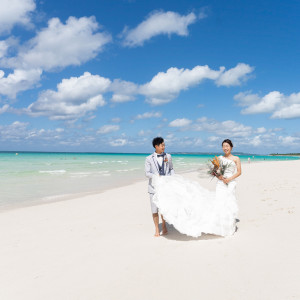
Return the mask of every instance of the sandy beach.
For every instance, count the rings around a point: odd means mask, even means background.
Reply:
[[[100,300],[173,300],[177,299],[258,300],[289,300],[300,299],[300,288],[299,284],[300,272],[300,188],[299,184],[300,172],[300,161],[280,161],[276,162],[246,163],[242,165],[243,175],[238,179],[237,194],[239,213],[238,230],[234,236],[223,238],[207,234],[197,239],[182,235],[169,225],[169,235],[153,238],[154,229],[147,190],[147,180],[85,197],[0,212],[0,299],[7,300]],[[206,177],[200,177],[196,172],[183,175],[213,191],[216,182]]]

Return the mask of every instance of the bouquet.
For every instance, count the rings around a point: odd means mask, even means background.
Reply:
[[[212,176],[212,178],[214,177],[218,177],[225,174],[225,171],[227,168],[231,163],[220,163],[220,162],[216,155],[212,160],[208,160],[211,162],[208,165],[209,171],[208,169],[208,174]]]

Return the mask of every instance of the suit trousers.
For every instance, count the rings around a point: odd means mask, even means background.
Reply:
[[[157,213],[158,213],[158,209],[157,207],[153,202],[153,198],[154,194],[150,193],[149,192],[150,198],[150,202],[152,214]]]

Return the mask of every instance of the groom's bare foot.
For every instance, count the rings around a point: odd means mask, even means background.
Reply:
[[[164,228],[162,232],[162,235],[167,235],[168,233],[168,232],[167,228]]]

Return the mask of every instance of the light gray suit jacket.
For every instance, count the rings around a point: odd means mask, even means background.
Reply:
[[[148,156],[145,161],[145,176],[149,178],[148,189],[148,193],[153,194],[155,193],[155,190],[152,184],[152,178],[154,174],[159,174],[159,165],[156,158],[155,151],[154,153]],[[173,167],[172,159],[170,154],[166,153],[166,157],[168,158],[168,162],[163,162],[164,164],[165,175],[168,176],[175,174]]]

